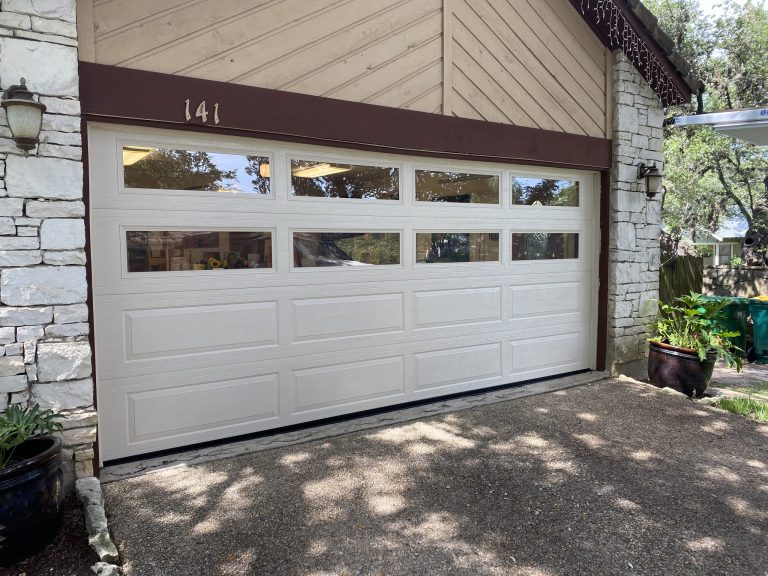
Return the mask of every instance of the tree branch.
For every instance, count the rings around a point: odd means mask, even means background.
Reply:
[[[749,227],[751,228],[753,224],[752,216],[740,198],[735,194],[725,178],[719,159],[715,165],[719,180],[727,196],[734,201],[742,214],[747,221]]]

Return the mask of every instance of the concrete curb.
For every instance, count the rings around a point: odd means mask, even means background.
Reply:
[[[99,576],[112,576],[123,573],[121,568],[115,564],[119,561],[119,553],[110,536],[100,481],[94,477],[79,478],[75,483],[76,493],[83,507],[89,543],[102,561],[95,564],[91,569]]]
[[[421,405],[351,419],[290,432],[275,434],[259,438],[204,448],[102,468],[99,479],[105,483],[120,480],[153,472],[161,469],[215,461],[270,449],[330,438],[362,430],[366,430],[472,408],[556,391],[600,381],[611,377],[603,372],[593,371],[507,388],[485,391],[446,400],[439,400]]]

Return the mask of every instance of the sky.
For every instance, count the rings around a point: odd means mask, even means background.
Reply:
[[[722,0],[700,0],[699,4],[702,9],[705,13],[715,17],[722,15],[722,10],[721,6]]]

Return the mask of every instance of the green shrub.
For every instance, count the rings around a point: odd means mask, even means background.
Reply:
[[[10,464],[15,449],[24,442],[33,437],[47,435],[61,430],[63,425],[55,420],[60,416],[51,410],[41,410],[37,403],[29,406],[11,405],[0,414],[0,470]]]

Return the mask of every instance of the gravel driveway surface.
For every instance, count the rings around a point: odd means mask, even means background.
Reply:
[[[104,485],[113,531],[130,575],[263,575],[267,576],[394,575],[613,575],[768,575],[768,426],[627,381],[609,380],[573,389],[486,406],[304,444],[208,463],[175,467]]]

